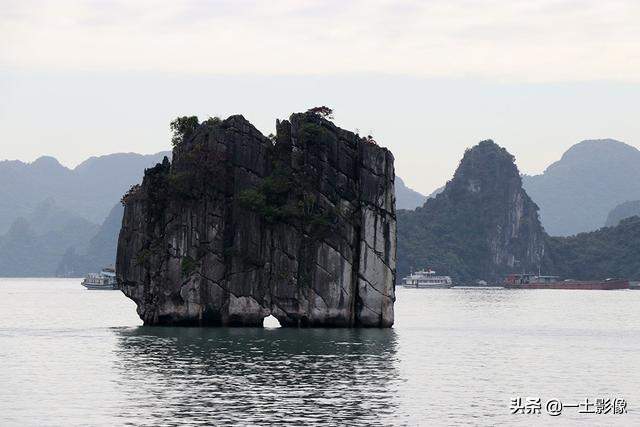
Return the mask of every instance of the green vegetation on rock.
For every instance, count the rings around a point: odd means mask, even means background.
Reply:
[[[188,255],[185,255],[181,260],[181,273],[183,277],[187,277],[189,276],[194,272],[195,272],[198,266],[198,262],[194,259]]]
[[[566,278],[581,279],[603,279],[616,277],[634,280],[640,279],[640,216],[623,219],[616,227],[605,227],[593,232],[583,233],[568,237],[549,237],[547,241],[549,256],[554,264],[554,273]]]
[[[492,141],[484,141],[466,151],[452,180],[448,182],[444,191],[413,211],[398,210],[397,214],[398,224],[398,277],[403,277],[413,269],[432,268],[440,273],[450,275],[459,283],[470,283],[478,280],[497,281],[504,274],[511,272],[516,268],[537,269],[543,252],[544,234],[537,217],[537,208],[522,189],[520,177],[512,155]]]
[[[256,188],[247,189],[240,192],[238,199],[241,206],[249,210],[257,213],[268,223],[274,224],[279,222],[298,223],[309,233],[315,237],[322,235],[330,230],[331,226],[336,219],[336,213],[333,209],[321,208],[310,190],[311,185],[302,174],[294,172],[291,167],[280,161],[275,161],[271,173],[263,179],[262,183]],[[322,131],[314,134],[320,137],[313,142],[322,141]]]
[[[193,135],[199,124],[199,120],[197,116],[182,116],[184,117],[179,117],[170,123],[170,129],[172,133],[172,137],[171,142],[174,148],[179,146],[187,139]]]
[[[481,280],[500,283],[506,274],[525,271],[535,273],[540,269],[543,273],[574,279],[604,279],[610,277],[640,279],[640,217],[625,219],[616,227],[606,227],[596,231],[568,237],[551,237],[543,230],[538,217],[538,208],[523,189],[521,180],[512,155],[490,141],[484,141],[466,152],[454,176],[441,193],[413,211],[399,210],[397,214],[398,224],[398,277],[404,277],[411,269],[432,268],[440,273],[452,276],[457,283],[471,283]]]

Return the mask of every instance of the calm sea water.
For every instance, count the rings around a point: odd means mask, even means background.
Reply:
[[[514,425],[550,424],[640,425],[640,291],[591,291],[475,289],[397,290],[396,325],[392,330],[318,330],[211,328],[168,328],[140,326],[134,304],[117,291],[85,291],[75,279],[0,279],[0,424],[5,425],[86,425],[285,424]],[[541,397],[542,403],[553,398],[575,405],[586,398],[624,398],[628,402],[627,415],[578,414],[577,408],[565,408],[561,416],[537,415],[510,415],[511,397]]]

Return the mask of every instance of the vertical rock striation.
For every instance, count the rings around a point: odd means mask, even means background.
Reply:
[[[396,241],[393,156],[389,151],[336,126],[315,114],[292,114],[289,120],[277,123],[277,136],[272,139],[266,137],[241,116],[232,116],[225,120],[211,119],[199,125],[175,147],[172,164],[167,160],[146,171],[142,184],[133,188],[123,199],[125,208],[117,255],[117,278],[122,291],[136,303],[138,312],[145,324],[190,325],[262,325],[263,319],[272,313],[283,326],[360,327],[390,327],[393,323]]]

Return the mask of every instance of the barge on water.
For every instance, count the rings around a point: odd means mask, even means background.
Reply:
[[[622,279],[608,279],[601,281],[581,281],[568,279],[566,280],[560,280],[558,276],[544,276],[532,274],[510,274],[506,279],[503,287],[509,289],[559,289],[582,290],[617,290],[630,288],[629,281]]]

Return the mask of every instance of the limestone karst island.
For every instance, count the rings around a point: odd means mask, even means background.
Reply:
[[[276,136],[265,137],[240,114],[223,120],[212,118],[201,123],[194,117],[185,117],[174,121],[173,158],[146,170],[141,184],[132,188],[123,198],[124,215],[117,248],[117,280],[123,292],[136,303],[138,313],[146,325],[200,325],[261,326],[265,317],[272,315],[284,326],[357,327],[391,327],[394,321],[396,250],[396,229],[393,155],[374,141],[337,127],[320,112],[293,113],[289,120],[278,121]]]
[[[280,427],[640,425],[640,47],[640,0],[134,0],[0,0],[0,426],[276,426]]]

